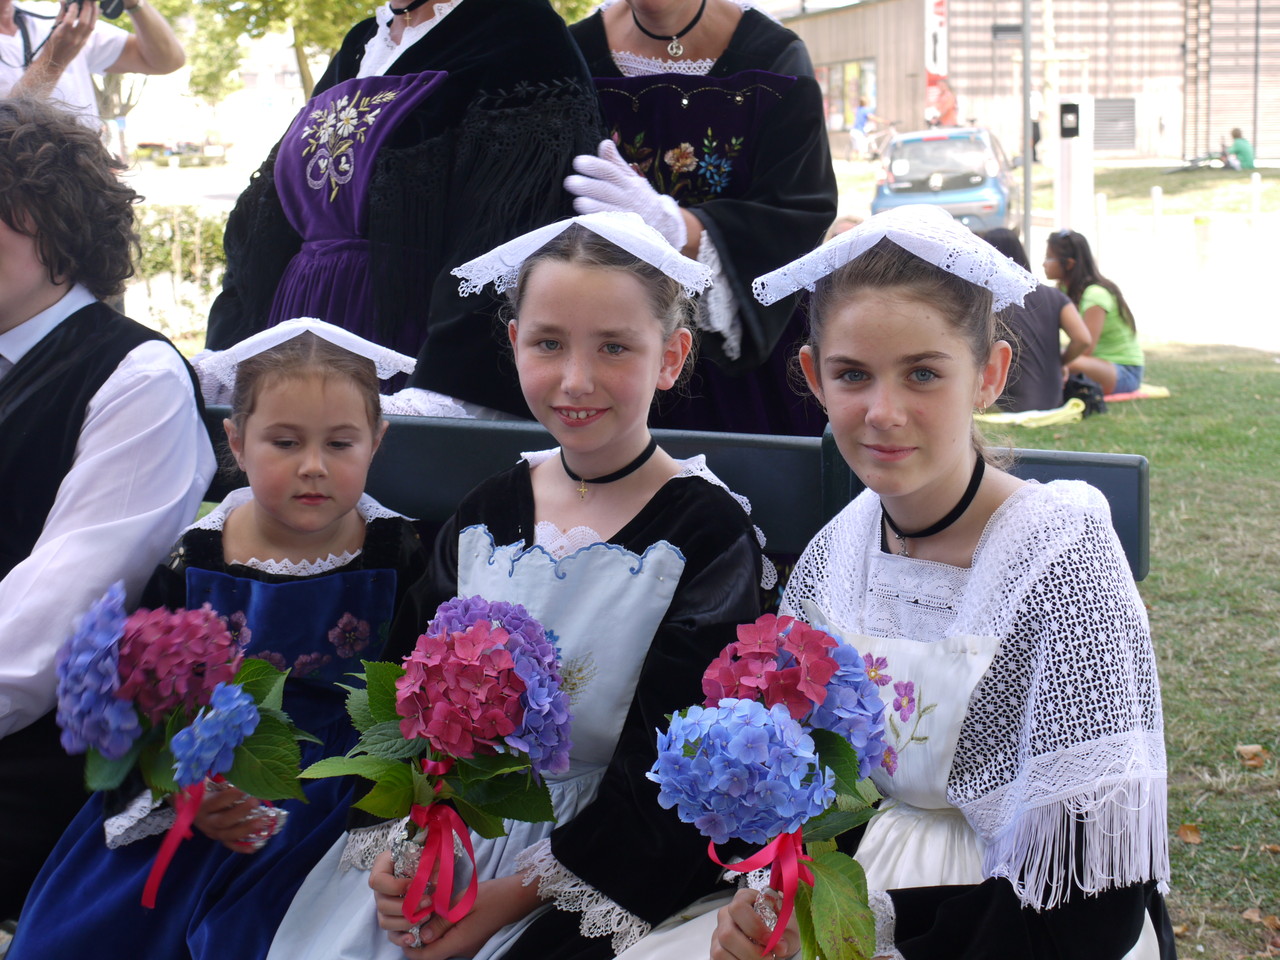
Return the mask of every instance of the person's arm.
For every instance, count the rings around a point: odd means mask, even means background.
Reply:
[[[180,42],[163,16],[145,0],[134,0],[131,6],[126,0],[125,8],[133,23],[135,31],[125,42],[124,48],[114,63],[107,69],[107,73],[133,73],[153,75],[170,74],[185,64],[185,54]],[[86,7],[94,4],[86,2]]]
[[[98,4],[92,2],[78,5],[64,1],[62,7],[47,38],[39,52],[11,90],[11,95],[27,95],[35,97],[45,97],[51,94],[66,68],[83,50],[92,37],[98,20]]]
[[[215,467],[212,449],[197,410],[191,380],[178,354],[168,343],[146,343],[132,351],[90,401],[73,461],[33,551],[0,582],[0,737],[27,726],[54,706],[55,655],[83,613],[114,581],[124,579],[130,604],[184,526],[191,521]]]
[[[1074,304],[1067,300],[1063,305],[1059,314],[1059,327],[1068,338],[1068,343],[1061,353],[1061,363],[1064,367],[1073,360],[1090,349],[1096,340]]]
[[[1082,319],[1089,337],[1089,345],[1082,353],[1082,355],[1091,356],[1101,334],[1106,318],[1106,311],[1102,306],[1092,305],[1083,310]]]

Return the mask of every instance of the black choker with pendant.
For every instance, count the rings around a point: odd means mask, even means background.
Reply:
[[[403,15],[407,21],[411,13],[422,6],[430,0],[414,0],[403,7],[398,8],[388,2],[388,6],[393,16]]]
[[[573,471],[568,465],[562,447],[560,451],[560,457],[563,469],[570,479],[577,483],[580,499],[584,499],[587,492],[587,484],[607,484],[625,478],[643,466],[651,457],[657,449],[657,439],[651,436],[649,443],[637,457],[620,469],[600,477],[588,479],[582,477]]]
[[[978,454],[969,483],[960,500],[948,514],[935,523],[917,532],[904,532],[897,525],[882,504],[882,516],[898,542],[899,555],[909,557],[905,541],[930,537],[942,532],[955,523],[965,512],[972,503],[980,486],[985,470],[985,460]]]
[[[685,48],[679,41],[684,36],[690,32],[699,22],[705,10],[707,0],[702,0],[698,11],[689,24],[676,34],[669,37],[669,42],[667,48],[669,55],[674,58],[682,57]],[[640,22],[632,7],[633,21],[638,29],[646,36],[654,40],[660,41],[667,40],[667,36],[654,34],[645,28]]]

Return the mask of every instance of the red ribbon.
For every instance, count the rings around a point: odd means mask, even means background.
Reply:
[[[477,884],[474,853],[467,826],[454,809],[439,803],[411,806],[410,818],[426,835],[417,869],[405,896],[403,910],[405,918],[412,924],[419,924],[434,913],[439,915],[452,924],[459,922],[471,909],[477,896]],[[472,866],[471,875],[466,892],[456,904],[452,904],[455,859],[453,839],[455,835],[460,839]],[[422,771],[429,776],[442,777],[454,767],[454,759],[446,757],[440,760],[425,758],[421,761]],[[433,871],[438,869],[438,878],[428,907],[420,910],[416,905],[421,902]],[[443,786],[438,780],[434,788],[438,794]]]
[[[167,832],[155,859],[143,890],[141,902],[145,908],[154,909],[160,883],[180,844],[193,836],[191,828],[198,812],[205,792],[205,780],[184,788],[174,797],[173,803],[176,813],[175,821]]]
[[[770,866],[770,887],[782,891],[783,899],[771,937],[762,949],[761,956],[771,953],[781,940],[793,910],[799,883],[802,881],[812,887],[814,883],[814,875],[806,863],[813,861],[803,850],[802,829],[781,834],[751,857],[733,864],[722,863],[717,857],[714,842],[709,841],[708,852],[711,859],[720,866],[743,874]]]

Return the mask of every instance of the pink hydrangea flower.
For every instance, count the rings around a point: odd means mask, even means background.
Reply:
[[[505,737],[517,730],[523,713],[520,698],[527,686],[515,670],[515,661],[506,647],[508,632],[482,619],[466,630],[421,636],[413,652],[405,660],[405,673],[397,682],[396,710],[402,717],[400,728],[406,738],[426,738],[436,752],[464,760],[480,753],[492,753]]]
[[[838,645],[832,637],[793,618],[766,614],[753,623],[737,626],[737,641],[729,644],[707,669],[703,677],[704,706],[713,706],[725,698],[760,700],[768,707],[781,703],[786,705],[793,719],[800,720],[825,701],[828,684],[839,667],[829,651]]]
[[[139,609],[127,619],[120,642],[119,669],[121,681],[117,696],[134,702],[138,709],[154,724],[161,722],[170,711],[181,708],[191,713],[208,704],[217,684],[232,682],[242,660],[242,654],[225,621],[207,604],[197,610]]]

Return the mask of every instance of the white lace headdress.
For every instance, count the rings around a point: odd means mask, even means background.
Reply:
[[[708,267],[682,255],[637,214],[629,212],[601,212],[577,216],[544,226],[505,243],[491,251],[452,270],[453,275],[462,278],[459,288],[460,295],[467,296],[480,292],[491,281],[500,294],[514,285],[522,265],[527,258],[574,224],[580,225],[650,264],[681,284],[688,296],[694,296],[711,285],[713,275]]]
[[[950,273],[990,290],[994,298],[993,309],[998,311],[1015,302],[1021,304],[1025,296],[1038,286],[1038,279],[981,239],[941,208],[925,204],[909,204],[877,214],[798,259],[753,281],[753,292],[761,303],[768,305],[803,288],[812,292],[817,281],[859,257],[882,239],[887,238],[900,247]]]
[[[237,366],[243,361],[305,333],[312,333],[352,353],[373,360],[378,378],[384,380],[400,373],[412,373],[416,366],[416,359],[371,342],[335,325],[314,318],[300,318],[286,321],[251,336],[225,350],[203,355],[193,362],[203,384],[211,379],[228,389],[234,388]]]

